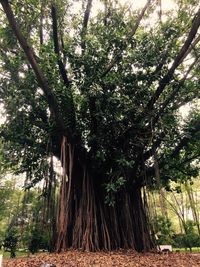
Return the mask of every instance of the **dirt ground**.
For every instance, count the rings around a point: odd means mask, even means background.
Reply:
[[[120,267],[184,267],[200,267],[200,253],[180,253],[158,254],[151,253],[145,254],[139,254],[132,251],[123,251],[107,253],[105,252],[96,252],[94,253],[74,251],[68,251],[68,252],[57,254],[43,254],[32,256],[28,258],[21,258],[5,260],[3,262],[3,267],[40,267],[42,263],[48,263],[53,264],[57,267]]]

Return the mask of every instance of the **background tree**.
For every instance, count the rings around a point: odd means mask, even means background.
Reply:
[[[16,257],[16,253],[18,238],[17,236],[16,229],[12,228],[13,229],[9,229],[6,233],[6,235],[3,243],[4,247],[6,250],[10,250],[10,256],[11,258],[15,258]]]
[[[177,109],[187,103],[193,102],[199,98],[198,86],[199,82],[199,42],[200,11],[194,1],[177,1],[176,10],[151,24],[149,19],[157,10],[156,1],[148,1],[142,10],[136,11],[113,1],[101,1],[101,8],[96,15],[92,13],[92,0],[84,1],[78,12],[74,12],[73,3],[60,0],[50,2],[46,1],[13,1],[11,5],[7,0],[1,0],[2,7],[1,48],[2,74],[0,95],[6,111],[7,119],[1,130],[6,157],[18,167],[18,172],[26,171],[30,186],[45,177],[48,207],[55,211],[55,191],[56,182],[52,163],[54,155],[61,160],[63,174],[60,183],[59,199],[56,207],[55,250],[60,251],[70,247],[88,250],[131,248],[141,251],[153,249],[154,244],[146,211],[147,207],[146,198],[141,196],[142,188],[146,185],[153,185],[156,181],[155,173],[158,169],[165,185],[176,166],[176,161],[184,166],[183,161],[188,160],[189,171],[197,171],[195,166],[191,166],[190,147],[195,146],[199,139],[200,121],[197,113],[185,124],[181,127]]]

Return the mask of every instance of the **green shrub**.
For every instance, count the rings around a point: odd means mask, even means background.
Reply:
[[[155,233],[158,238],[158,244],[160,245],[165,244],[169,244],[173,245],[173,233],[174,233],[172,228],[172,224],[170,220],[171,219],[166,218],[162,216],[158,216],[157,218],[153,220],[154,229]]]
[[[17,231],[13,228],[9,229],[6,232],[5,238],[3,243],[4,247],[4,249],[10,251],[10,257],[13,258],[16,256],[16,252],[18,240]]]
[[[185,234],[180,234],[174,235],[173,239],[174,241],[175,246],[181,248],[189,248],[191,251],[192,249],[192,247],[200,247],[200,238],[198,234],[197,234],[195,230],[195,226],[196,226],[194,222],[190,220],[187,220],[184,224],[184,226]]]
[[[35,253],[39,251],[40,249],[45,250],[49,250],[50,239],[48,234],[47,231],[40,229],[42,228],[36,227],[31,232],[31,236],[30,241],[28,247],[29,251],[34,254]]]

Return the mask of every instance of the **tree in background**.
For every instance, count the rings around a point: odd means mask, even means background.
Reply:
[[[16,257],[16,253],[18,238],[17,233],[15,228],[11,228],[7,230],[6,235],[4,240],[3,245],[5,249],[5,250],[9,250],[10,252],[10,256],[11,258],[15,258]]]
[[[121,5],[116,1],[101,1],[100,11],[92,13],[92,0],[82,1],[78,12],[74,11],[73,1],[12,1],[12,6],[7,0],[0,0],[2,6],[1,43],[1,65],[2,71],[0,96],[4,104],[7,120],[1,128],[1,134],[5,151],[4,156],[12,164],[16,164],[18,172],[26,172],[28,186],[32,186],[44,177],[47,203],[47,216],[51,221],[55,251],[65,250],[70,247],[93,251],[104,249],[133,248],[139,251],[149,251],[155,246],[148,219],[146,197],[142,195],[142,188],[146,185],[151,186],[156,182],[158,170],[163,186],[167,186],[170,178],[179,179],[173,173],[197,173],[197,167],[190,164],[193,159],[199,157],[198,145],[200,130],[199,112],[195,111],[186,124],[181,125],[178,109],[188,103],[193,103],[199,98],[199,41],[200,11],[194,1],[177,1],[177,10],[168,14],[159,13],[158,20],[151,24],[150,17],[157,13],[157,2],[149,0],[140,12]],[[54,169],[54,156],[61,160],[63,172],[58,194],[59,198],[56,205],[56,189],[58,182]]]

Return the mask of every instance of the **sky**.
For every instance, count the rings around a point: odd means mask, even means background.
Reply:
[[[121,3],[124,4],[128,3],[132,5],[132,7],[138,9],[136,8],[141,8],[146,4],[147,0],[121,0]],[[174,5],[174,1],[172,0],[161,0],[162,8],[164,10],[168,10],[172,9]]]
[[[3,110],[3,106],[4,105],[0,104],[0,124],[1,124],[5,121],[5,117],[3,117],[2,110]]]
[[[117,0],[123,5],[127,5],[131,7],[131,9],[140,9],[144,7],[147,2],[147,0]],[[174,0],[160,0],[161,2],[162,10],[164,11],[168,11],[172,9],[176,6]],[[92,14],[95,16],[99,9],[101,10],[103,7],[102,2],[99,1],[101,0],[93,0],[92,10]],[[82,5],[81,2],[75,2],[73,6],[72,7],[73,12],[76,13],[82,9]],[[156,3],[156,0],[152,0],[152,2]],[[113,1],[115,0],[110,0]]]

